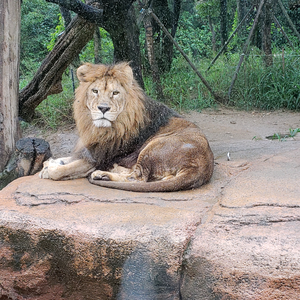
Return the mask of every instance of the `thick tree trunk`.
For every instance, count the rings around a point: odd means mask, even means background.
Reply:
[[[263,49],[265,56],[264,55],[264,60],[266,67],[272,66],[273,62],[272,52],[271,41],[271,34],[272,16],[272,4],[271,0],[270,0],[266,2],[264,9],[264,17],[263,36],[262,40],[263,44]]]
[[[102,60],[101,53],[101,34],[99,28],[96,28],[94,34],[94,62],[95,64],[99,64]]]
[[[208,21],[210,29],[212,36],[212,45],[213,53],[217,52],[216,51],[216,35],[212,21],[211,17],[209,15],[208,17]]]
[[[32,80],[20,93],[19,98],[20,112],[20,116],[26,120],[30,120],[34,115],[35,108],[49,95],[59,93],[62,91],[61,81],[63,73],[70,64],[79,54],[82,49],[93,36],[95,25],[79,17],[75,17],[66,29],[65,33],[61,37],[53,49],[45,59]]]
[[[15,147],[15,141],[19,138],[18,105],[18,93],[19,71],[19,63],[20,17],[20,0],[1,0],[0,3],[0,172],[3,170],[9,159]]]
[[[16,148],[5,168],[0,174],[0,189],[7,185],[11,181],[19,177],[31,175],[35,174],[42,169],[43,162],[51,157],[51,151],[48,142],[38,138],[22,138],[16,142]]]
[[[221,42],[222,46],[224,45],[227,40],[228,37],[227,32],[227,0],[220,0],[220,24]],[[226,47],[225,50],[223,51],[226,51]]]
[[[150,15],[146,15],[144,19],[144,24],[146,35],[146,41],[148,57],[149,62],[151,69],[153,81],[155,87],[157,99],[162,100],[164,100],[164,96],[160,78],[159,70],[155,56],[154,48],[153,35],[153,29]]]
[[[139,30],[137,26],[133,4],[134,0],[122,0],[118,1],[106,0],[92,0],[86,1],[87,5],[78,0],[47,0],[46,1],[58,4],[65,8],[74,12],[86,19],[102,27],[108,31],[113,41],[114,47],[114,62],[123,61],[130,61],[136,78],[142,87],[144,86],[142,77],[140,53],[139,42]]]
[[[111,15],[108,21],[106,16],[107,9],[104,10],[104,23],[103,28],[108,31],[112,39],[114,47],[114,61],[117,62],[123,61],[127,61],[131,62],[131,66],[133,70],[135,77],[142,88],[144,88],[144,85],[142,75],[141,62],[139,40],[139,29],[136,23],[136,19],[134,9],[132,5],[128,6],[130,7],[125,7],[123,11],[121,7],[117,7],[111,12]]]

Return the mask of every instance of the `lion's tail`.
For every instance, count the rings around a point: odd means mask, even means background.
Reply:
[[[197,178],[190,178],[190,181],[187,177],[185,180],[179,176],[164,181],[146,182],[122,182],[110,181],[94,180],[89,178],[90,183],[104,187],[123,190],[137,192],[170,192],[195,188],[200,186],[205,183],[204,180],[194,180]]]

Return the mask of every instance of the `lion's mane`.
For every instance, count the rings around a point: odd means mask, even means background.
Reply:
[[[77,72],[80,84],[76,91],[75,99],[73,107],[75,120],[80,139],[76,149],[77,155],[95,162],[100,169],[105,170],[111,167],[116,161],[119,163],[121,158],[135,152],[137,157],[139,149],[147,139],[157,132],[160,127],[166,125],[170,117],[176,115],[173,111],[162,104],[155,101],[146,96],[133,77],[132,70],[127,63],[120,63],[112,66],[86,64],[80,67]],[[94,81],[101,78],[114,79],[126,90],[126,101],[124,109],[113,123],[111,127],[97,127],[93,124],[90,112],[86,104],[87,90]]]

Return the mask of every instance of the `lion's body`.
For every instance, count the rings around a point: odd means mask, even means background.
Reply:
[[[196,125],[182,118],[166,106],[147,97],[133,78],[132,70],[127,64],[123,63],[111,66],[85,64],[78,69],[78,77],[80,81],[80,85],[76,91],[76,98],[74,104],[74,115],[80,139],[76,147],[73,157],[64,159],[46,162],[45,166],[41,173],[41,177],[61,180],[86,177],[91,173],[90,182],[97,185],[134,191],[173,191],[198,187],[210,180],[213,170],[213,154],[205,137]]]

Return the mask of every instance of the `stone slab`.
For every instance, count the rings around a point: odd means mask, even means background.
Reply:
[[[65,299],[63,295],[67,295],[66,299],[82,299],[180,299],[179,285],[182,256],[192,235],[203,217],[216,202],[222,186],[222,172],[216,171],[215,185],[211,183],[200,189],[188,192],[170,193],[151,193],[145,194],[112,190],[92,185],[85,179],[58,182],[40,179],[36,176],[24,177],[14,181],[0,193],[0,248],[2,252],[0,259],[4,266],[0,270],[3,280],[1,294],[10,297],[16,295],[22,299],[45,299],[56,295],[55,299]],[[23,285],[33,285],[30,289],[18,287],[19,280]],[[35,283],[30,283],[35,276],[43,278]],[[94,291],[87,296],[87,289]],[[80,285],[79,290],[73,286]]]
[[[300,148],[296,150],[284,151],[280,154],[268,156],[257,161],[246,170],[230,181],[222,193],[221,198],[210,213],[205,224],[200,225],[196,231],[184,259],[186,267],[183,277],[182,290],[182,299],[262,299],[266,300],[283,299],[295,300],[300,298],[300,176]]]
[[[244,140],[223,143],[219,141],[210,143],[216,156],[216,168],[211,182],[198,190],[172,193],[134,193],[107,189],[92,185],[85,179],[57,182],[40,179],[36,176],[19,178],[0,192],[0,299],[36,300],[61,299],[75,300],[104,299],[158,300],[179,299],[300,299],[299,288],[300,241],[299,226],[299,168],[300,162],[299,141],[286,142]],[[227,161],[227,152],[230,152],[231,160]]]

